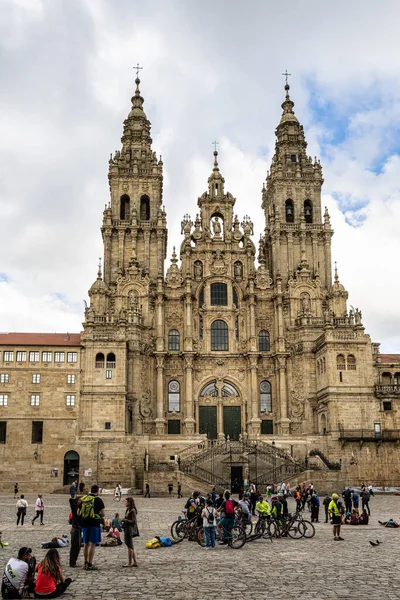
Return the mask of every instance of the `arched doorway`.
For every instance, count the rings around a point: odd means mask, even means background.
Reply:
[[[64,459],[63,481],[63,485],[70,485],[75,479],[79,479],[79,455],[76,451],[70,450],[65,454]]]
[[[225,380],[217,383],[215,380],[204,386],[200,393],[199,401],[198,424],[198,431],[202,434],[207,434],[208,439],[220,439],[224,437],[233,440],[239,440],[242,430],[242,410],[239,393],[235,386]]]

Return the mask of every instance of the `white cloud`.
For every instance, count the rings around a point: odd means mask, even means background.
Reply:
[[[320,156],[324,171],[324,201],[328,205],[334,230],[333,257],[338,261],[341,280],[349,291],[351,304],[361,307],[367,329],[385,351],[400,351],[400,325],[397,318],[398,279],[395,275],[395,262],[400,251],[397,230],[400,209],[398,139],[400,123],[399,39],[397,33],[400,5],[393,1],[337,1],[334,5],[288,0],[285,4],[233,0],[228,4],[205,0],[201,3],[117,0],[86,0],[79,3],[25,0],[1,0],[0,9],[0,73],[3,91],[0,100],[0,235],[3,248],[0,269],[11,281],[0,281],[0,330],[80,330],[83,313],[81,301],[95,277],[97,259],[102,253],[100,230],[102,211],[109,198],[107,175],[109,153],[119,147],[123,121],[129,110],[135,75],[132,67],[138,62],[146,68],[140,74],[146,113],[152,122],[153,148],[163,155],[165,172],[164,197],[168,218],[170,248],[181,245],[180,224],[183,213],[197,213],[197,198],[205,190],[212,167],[212,140],[219,139],[219,164],[228,189],[237,199],[235,210],[241,217],[248,212],[256,224],[255,244],[264,225],[260,193],[274,147],[274,131],[280,117],[285,67],[291,72],[291,91],[297,115],[304,126],[311,156]],[[344,130],[338,143],[331,114],[337,115]]]

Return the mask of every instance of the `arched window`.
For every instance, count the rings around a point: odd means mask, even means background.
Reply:
[[[325,435],[327,431],[326,422],[326,416],[323,412],[323,414],[321,414],[321,420],[320,418],[321,428],[321,432],[324,436]]]
[[[168,385],[168,412],[180,412],[180,383],[175,380],[171,380]]]
[[[268,331],[266,330],[261,330],[259,333],[259,351],[262,352],[269,352],[270,350],[270,336]]]
[[[199,318],[199,337],[201,340],[203,339],[204,331],[203,317],[201,315]]]
[[[237,308],[239,307],[238,298],[238,296],[237,291],[235,287],[232,288],[233,303]]]
[[[346,365],[345,358],[342,354],[338,354],[340,355],[337,355],[337,370],[342,371],[346,370]]]
[[[348,355],[347,360],[347,369],[350,370],[356,370],[356,359],[354,355]]]
[[[321,374],[322,368],[322,361],[317,361],[317,373],[320,374]]]
[[[313,211],[312,204],[311,200],[307,199],[304,202],[304,214],[305,220],[308,224],[313,222]]]
[[[104,368],[105,361],[105,357],[103,353],[97,353],[96,356],[95,363],[95,367],[98,368]]]
[[[200,397],[210,396],[215,397],[219,396],[218,395],[218,391],[215,384],[215,381],[206,385],[202,390],[200,394]]]
[[[181,350],[180,349],[180,334],[178,330],[177,329],[173,329],[169,331],[168,338],[168,350],[177,351]]]
[[[392,377],[391,373],[387,372],[383,372],[381,378],[382,385],[391,385],[392,381]]]
[[[125,194],[121,196],[120,201],[120,220],[128,220],[130,217],[130,197]]]
[[[141,197],[140,202],[140,219],[143,220],[149,220],[150,218],[150,201],[149,196],[145,195]]]
[[[265,380],[260,383],[260,412],[272,412],[272,398],[271,385],[269,381]]]
[[[216,306],[228,306],[228,301],[227,284],[223,283],[211,283],[210,289],[211,305]]]
[[[108,369],[117,367],[116,366],[116,358],[114,353],[108,353],[107,356],[106,366]]]
[[[224,384],[222,390],[222,395],[223,397],[234,396],[238,397],[240,395],[239,394],[235,387],[231,384],[225,381],[223,382]]]
[[[286,222],[289,223],[293,223],[294,221],[294,205],[292,200],[291,199],[287,199],[285,205],[285,210]]]
[[[204,288],[203,286],[199,294],[199,307],[201,308],[204,304]]]
[[[323,357],[322,362],[322,368],[323,372],[326,372],[326,359],[327,358]]]
[[[394,385],[400,385],[400,373],[396,372],[394,375],[393,382]]]
[[[221,320],[215,320],[211,325],[211,351],[228,351],[229,347],[228,338],[228,326],[225,321]]]

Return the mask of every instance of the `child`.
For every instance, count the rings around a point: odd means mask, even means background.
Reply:
[[[64,579],[60,562],[60,558],[57,549],[51,548],[47,553],[43,561],[37,564],[38,577],[36,581],[34,594],[36,598],[54,598],[59,596],[64,593],[72,581],[71,578]]]

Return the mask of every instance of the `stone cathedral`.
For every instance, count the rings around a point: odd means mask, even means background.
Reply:
[[[145,480],[165,491],[167,480],[182,480],[188,487],[240,485],[249,477],[263,483],[310,478],[327,484],[360,483],[362,479],[385,485],[400,483],[399,440],[400,355],[383,355],[363,329],[361,310],[347,310],[348,294],[332,267],[331,242],[333,232],[328,211],[321,206],[322,166],[307,154],[307,143],[286,83],[281,117],[277,127],[275,152],[261,192],[259,217],[264,214],[264,234],[255,245],[252,219],[235,213],[235,196],[228,191],[215,151],[206,188],[191,209],[196,216],[183,215],[181,240],[167,265],[167,199],[163,200],[163,162],[152,149],[150,127],[137,79],[131,109],[124,123],[121,148],[109,159],[110,200],[103,213],[102,229],[104,260],[91,287],[81,334],[0,334],[0,448],[4,486],[15,480],[29,484],[40,479],[47,490],[59,489],[76,477],[106,486],[121,480],[125,486],[141,489]]]

